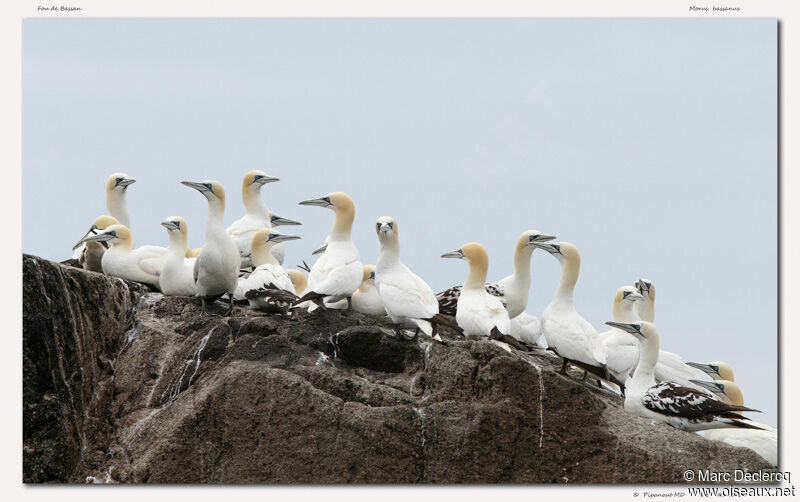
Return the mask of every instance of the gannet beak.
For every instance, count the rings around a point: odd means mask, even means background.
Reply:
[[[166,221],[162,221],[160,224],[169,230],[174,230],[179,228],[179,225],[174,222],[167,220]]]
[[[272,226],[276,226],[300,225],[302,225],[301,222],[278,216],[276,216],[271,219]]]
[[[536,247],[544,250],[552,254],[559,254],[560,252],[551,244],[540,243],[535,241],[534,240],[533,245]]]
[[[702,371],[710,376],[715,377],[721,377],[718,372],[719,368],[715,366],[708,364],[699,363],[693,362],[686,362],[686,364]]]
[[[86,233],[72,248],[72,250],[73,250],[77,249],[80,245],[84,243],[86,239],[90,234],[94,234],[97,229],[98,231],[98,227],[96,225],[92,225],[88,231]]]
[[[280,181],[280,179],[276,177],[261,175],[255,175],[254,178],[253,183],[262,185],[266,184]]]
[[[604,324],[615,327],[627,332],[635,335],[642,336],[639,325],[634,323],[624,323],[609,321]]]
[[[625,297],[626,300],[633,301],[641,300],[645,297],[639,293],[635,292],[629,292]]]
[[[462,250],[458,248],[458,250],[453,251],[445,253],[446,254],[441,255],[441,258],[453,258],[464,259],[466,258]]]
[[[326,207],[334,207],[330,200],[330,198],[326,196],[327,197],[322,197],[314,199],[306,200],[302,201],[297,204],[301,205],[315,206]]]
[[[649,291],[649,287],[647,285],[644,280],[640,279],[636,281],[635,286],[639,291],[642,295],[645,291]]]
[[[314,250],[311,254],[314,255],[324,253],[327,248],[327,243]]]
[[[123,178],[116,182],[116,186],[126,187],[136,182],[136,180],[132,178]]]
[[[181,181],[181,184],[195,189],[203,193],[206,192],[210,191],[209,187],[205,184],[204,183],[185,181]]]
[[[538,242],[540,243],[550,241],[556,239],[556,237],[554,236],[543,234],[542,234],[535,236],[533,239],[533,243],[537,243]]]
[[[726,395],[724,388],[724,386],[715,382],[704,381],[700,380],[693,379],[689,379],[689,381],[706,389],[712,392],[712,393]]]
[[[108,241],[116,237],[117,236],[107,233],[100,233],[102,234],[92,235],[87,237],[82,241],[96,241],[101,242]]]
[[[275,242],[283,242],[285,241],[301,239],[301,237],[300,236],[290,235],[281,234],[279,235],[275,235],[270,237],[270,241]]]

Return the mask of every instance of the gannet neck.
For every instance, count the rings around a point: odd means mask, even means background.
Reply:
[[[556,294],[556,298],[572,301],[574,293],[574,289],[578,280],[580,268],[580,256],[576,254],[575,256],[565,257],[561,260],[562,270],[560,281]]]
[[[615,298],[612,308],[613,317],[615,322],[623,322],[627,323],[639,321],[640,319],[636,313],[634,307],[635,303],[627,300],[619,300]]]
[[[208,200],[208,207],[207,218],[206,233],[213,232],[220,230],[225,231],[224,226],[224,217],[225,201],[217,198]]]
[[[126,191],[112,188],[107,188],[106,193],[106,202],[107,208],[111,215],[118,220],[120,224],[127,226],[131,225],[130,224],[126,201]]]
[[[330,234],[331,238],[341,240],[350,238],[355,215],[355,209],[352,201],[348,196],[346,199],[343,197],[337,201],[337,204],[335,210],[335,220]]]
[[[399,237],[395,228],[387,232],[378,231],[378,235],[380,244],[380,250],[378,262],[378,267],[383,268],[400,262],[400,252]]]
[[[168,252],[173,253],[180,254],[181,256],[185,256],[188,246],[188,241],[186,233],[182,231],[168,231],[169,237],[169,241]]]
[[[535,248],[529,244],[527,233],[519,239],[514,252],[514,267],[513,280],[529,286],[531,277],[530,273],[531,269],[531,256]]]
[[[638,364],[633,374],[632,386],[639,388],[648,388],[655,384],[654,369],[658,360],[659,350],[659,338],[657,332],[653,329],[649,336],[640,339],[640,356]]]
[[[257,267],[263,265],[279,265],[279,263],[272,254],[271,249],[275,243],[269,241],[270,231],[269,229],[261,229],[254,234],[251,244],[251,258],[254,266]]]
[[[265,203],[261,197],[261,189],[263,185],[256,183],[249,183],[246,177],[242,187],[242,198],[247,214],[262,217],[269,220],[269,212]]]
[[[647,294],[639,303],[638,308],[639,317],[643,320],[649,322],[654,322],[654,296],[651,294]]]
[[[469,271],[463,286],[463,289],[479,290],[483,292],[488,271],[488,254],[483,246],[477,243],[471,243],[466,245],[462,246],[462,250],[467,259],[469,266]]]

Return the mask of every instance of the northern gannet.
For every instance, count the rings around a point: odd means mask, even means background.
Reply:
[[[96,235],[87,236],[84,241],[106,242],[111,246],[103,255],[101,263],[104,274],[147,284],[159,288],[159,275],[163,265],[165,248],[155,246],[144,246],[134,249],[132,232],[123,224],[115,224],[108,227],[102,232]]]
[[[335,221],[327,240],[327,248],[309,271],[307,292],[297,303],[310,301],[323,306],[323,297],[335,302],[346,297],[350,305],[352,295],[360,286],[363,273],[363,266],[358,252],[351,238],[352,227],[355,215],[354,202],[345,192],[334,192],[320,198],[303,201],[298,204],[329,208],[335,212]],[[308,310],[314,310],[312,305]]]
[[[641,344],[639,362],[632,378],[629,382],[624,403],[624,410],[643,417],[662,421],[676,428],[692,432],[707,429],[734,427],[753,429],[758,428],[744,420],[740,413],[746,411],[759,411],[742,406],[730,404],[715,399],[711,396],[673,382],[656,383],[653,370],[658,359],[659,347],[658,332],[653,324],[645,321],[639,321],[632,323],[607,322],[608,325],[619,328],[637,337]]]
[[[755,452],[774,466],[778,465],[778,430],[767,425],[755,422],[749,422],[761,429],[720,429],[697,432],[707,439],[722,442],[737,447],[747,448]],[[721,400],[736,405],[744,406],[743,394],[739,386],[732,381],[723,379],[712,382],[694,380],[695,383],[706,388]]]
[[[363,273],[362,282],[359,288],[352,296],[352,309],[358,312],[376,316],[382,316],[386,315],[386,310],[375,283],[375,265],[371,264],[367,264],[363,266]],[[326,307],[336,309],[348,309],[347,300],[341,300],[331,304],[326,302]]]
[[[277,261],[271,251],[275,244],[301,238],[297,236],[283,234],[271,229],[265,228],[255,232],[250,248],[253,265],[256,267],[248,277],[239,280],[233,297],[242,296],[248,300],[251,308],[265,312],[286,313],[291,305],[291,299],[273,297],[277,289],[295,295],[295,288],[290,276]]]
[[[600,341],[607,347],[607,366],[612,375],[620,382],[624,384],[635,368],[639,358],[640,345],[638,340],[631,334],[613,326],[611,330],[599,334]],[[634,322],[640,320],[635,312],[635,304],[643,298],[636,288],[632,286],[624,286],[619,288],[615,294],[612,305],[612,311],[615,322]],[[620,388],[624,395],[625,388]]]
[[[113,173],[108,178],[106,184],[106,205],[110,214],[117,219],[120,224],[130,228],[130,221],[127,209],[126,198],[126,191],[129,185],[133,184],[136,180],[124,173]]]
[[[246,211],[245,215],[230,225],[225,231],[232,237],[239,251],[241,259],[240,268],[248,268],[252,266],[252,262],[250,254],[250,246],[255,232],[264,228],[271,228],[270,217],[266,205],[261,197],[261,189],[264,184],[280,181],[279,179],[268,175],[261,170],[252,170],[245,174],[242,184],[242,198]]]
[[[560,373],[566,374],[567,363],[571,362],[577,366],[607,380],[612,378],[607,367],[607,348],[600,340],[598,332],[592,325],[577,313],[573,300],[574,289],[579,276],[580,266],[580,255],[576,246],[568,242],[557,243],[538,243],[534,245],[547,251],[560,262],[562,269],[560,283],[553,299],[541,316],[542,331],[551,350],[564,359]]]
[[[464,283],[457,303],[456,320],[466,337],[488,337],[492,339],[502,339],[506,335],[510,335],[510,321],[508,313],[500,299],[486,291],[485,284],[489,261],[488,254],[484,246],[476,242],[471,242],[454,251],[443,254],[442,258],[456,258],[466,260],[470,268]]]
[[[179,216],[171,216],[162,221],[161,225],[165,227],[169,236],[169,245],[168,250],[159,279],[159,287],[163,294],[170,296],[195,296],[197,291],[194,281],[193,271],[196,258],[186,258],[187,244],[187,225],[185,219]]]
[[[514,249],[514,273],[498,281],[485,284],[485,290],[494,296],[499,297],[506,307],[508,314],[511,319],[521,314],[526,308],[529,296],[531,278],[530,269],[531,256],[535,248],[534,243],[541,243],[555,239],[554,236],[546,235],[537,230],[527,230],[520,235]],[[453,316],[456,314],[456,307],[461,290],[461,286],[456,286],[436,294],[440,313]]]
[[[390,216],[383,216],[376,220],[376,232],[381,245],[375,270],[375,284],[386,311],[394,324],[403,327],[413,327],[429,336],[433,336],[432,320],[438,313],[438,303],[432,290],[428,284],[408,268],[400,259],[399,232],[397,221]]]
[[[724,380],[732,382],[734,381],[734,373],[732,367],[727,363],[720,361],[714,361],[716,362],[707,363],[687,362],[686,365],[699,369],[715,380]]]
[[[272,229],[279,226],[300,225],[302,224],[297,221],[282,217],[269,210],[268,212]],[[283,264],[285,257],[285,243],[278,243],[273,246],[271,251],[273,255],[280,264]]]
[[[197,290],[197,294],[201,299],[201,315],[206,312],[206,300],[213,301],[225,294],[229,294],[229,308],[225,316],[231,315],[233,308],[233,294],[237,284],[240,261],[239,249],[234,241],[226,232],[224,226],[225,190],[218,181],[208,180],[203,182],[181,181],[184,185],[197,190],[208,200],[207,222],[205,236],[205,242],[196,260],[193,271],[194,280]]]
[[[95,219],[89,230],[73,248],[73,250],[78,250],[76,258],[83,269],[101,273],[103,272],[101,263],[102,257],[107,248],[106,244],[101,242],[85,241],[86,237],[90,235],[95,235],[109,226],[119,223],[117,219],[112,216],[102,215]]]
[[[706,393],[705,389],[689,381],[696,376],[694,370],[682,360],[680,356],[674,353],[668,351],[660,350],[657,364],[655,368],[655,375],[656,381],[667,381],[676,382],[684,386],[691,387]],[[654,322],[655,287],[652,281],[639,278],[634,285],[643,297],[641,301],[636,302],[636,310],[640,320],[650,322]]]

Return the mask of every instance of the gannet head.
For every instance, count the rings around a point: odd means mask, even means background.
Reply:
[[[642,299],[643,297],[634,286],[623,286],[618,289],[615,295],[614,300],[615,303],[622,303],[623,301],[627,301],[633,303]]]
[[[370,282],[374,283],[375,275],[375,270],[376,266],[373,264],[367,264],[363,266],[362,283]]]
[[[534,243],[542,243],[550,241],[555,239],[555,236],[548,235],[541,232],[537,230],[525,230],[520,236],[518,240],[518,247],[521,249],[527,247],[534,247]]]
[[[457,250],[440,255],[443,258],[457,258],[466,260],[471,264],[484,264],[488,265],[488,253],[482,244],[476,242],[472,242],[464,245]]]
[[[251,244],[251,249],[261,246],[266,246],[268,249],[273,247],[276,243],[292,240],[300,239],[302,237],[299,236],[283,234],[273,229],[265,228],[257,231],[254,235]]]
[[[301,225],[301,222],[282,217],[276,214],[270,210],[268,214],[270,218],[270,222],[273,227],[293,225]]]
[[[655,295],[655,291],[654,286],[652,282],[646,279],[640,278],[633,284],[638,290],[645,298],[649,297],[654,299]]]
[[[724,401],[736,405],[742,406],[744,403],[743,395],[740,387],[732,381],[726,380],[706,381],[694,379],[690,379],[691,382],[708,390]]]
[[[101,215],[96,218],[90,228],[83,237],[79,240],[77,244],[73,246],[73,250],[77,249],[79,246],[85,242],[85,238],[91,234],[95,234],[100,233],[97,231],[103,230],[110,226],[114,224],[119,224],[118,220],[112,216],[106,215]]]
[[[110,245],[114,246],[123,242],[127,242],[132,244],[132,234],[128,227],[121,224],[113,224],[98,234],[88,236],[83,240],[87,242],[91,241],[102,242],[106,242]]]
[[[295,290],[295,295],[302,296],[307,286],[307,277],[303,272],[299,270],[292,269],[286,271],[292,283]]]
[[[733,382],[734,380],[734,373],[732,367],[727,363],[720,361],[714,361],[716,362],[706,363],[688,362],[685,364],[698,369],[704,372],[710,376],[715,380],[727,380]]]
[[[316,206],[329,208],[337,212],[349,210],[354,210],[354,204],[352,198],[347,194],[343,192],[333,192],[315,199],[305,200],[298,203],[300,205]]]
[[[639,321],[631,323],[626,323],[611,321],[609,321],[604,324],[618,328],[633,335],[642,340],[649,340],[658,339],[658,333],[655,327],[652,323],[644,321]]]
[[[576,246],[569,242],[544,243],[534,242],[533,245],[548,252],[559,260],[559,262],[569,261],[571,262],[580,261],[580,255]]]
[[[279,178],[271,176],[260,170],[251,170],[244,175],[242,187],[244,189],[251,188],[258,191],[264,184],[281,181]]]
[[[170,216],[160,223],[163,226],[167,229],[168,233],[177,232],[184,235],[187,235],[188,228],[185,219],[179,216]]]
[[[125,192],[128,186],[136,182],[136,180],[132,178],[128,175],[124,173],[112,173],[108,178],[106,184],[106,189],[107,193],[116,192],[121,194]]]
[[[204,195],[209,202],[220,201],[224,206],[225,200],[225,192],[223,186],[218,182],[214,180],[205,180],[207,181],[199,182],[181,181],[181,184],[195,189]]]
[[[382,244],[393,242],[397,242],[399,237],[399,231],[397,222],[393,217],[387,216],[382,216],[376,220],[376,232],[381,243]]]

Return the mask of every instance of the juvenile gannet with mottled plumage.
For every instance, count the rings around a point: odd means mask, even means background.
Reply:
[[[284,298],[276,298],[272,296],[276,290],[285,291],[295,295],[295,290],[293,282],[290,276],[278,262],[271,251],[275,244],[301,238],[298,236],[282,234],[272,229],[261,229],[255,233],[250,247],[253,265],[257,268],[247,277],[239,279],[233,299],[246,298],[251,308],[267,312],[285,313],[291,305],[291,301]]]
[[[658,358],[659,348],[658,332],[653,324],[645,321],[631,323],[606,322],[611,326],[617,327],[637,337],[640,341],[640,355],[639,362],[632,378],[628,383],[624,405],[626,411],[644,417],[662,421],[676,428],[693,432],[701,430],[727,427],[758,428],[744,420],[740,413],[746,411],[759,411],[741,406],[725,403],[692,388],[682,386],[674,382],[666,382],[656,383],[653,371]]]
[[[363,269],[359,254],[351,238],[352,228],[355,215],[354,202],[345,192],[334,192],[320,198],[303,201],[298,204],[329,208],[335,212],[335,221],[328,237],[326,249],[310,270],[306,294],[297,303],[311,301],[321,306],[325,297],[334,302],[347,297],[349,303],[353,293],[361,286]],[[313,310],[312,305],[308,310]]]
[[[73,248],[79,251],[76,258],[83,269],[101,273],[103,272],[101,263],[102,257],[107,248],[104,242],[85,241],[86,237],[90,235],[96,235],[101,231],[111,225],[119,223],[117,219],[111,216],[105,215],[101,215],[95,219],[89,230]]]
[[[689,362],[685,363],[689,366],[699,369],[711,377],[715,380],[724,380],[734,382],[734,373],[732,367],[727,363],[720,361],[714,361],[716,362],[705,363]]]
[[[230,225],[226,230],[233,239],[239,250],[241,261],[240,268],[247,268],[252,266],[250,251],[250,246],[255,232],[264,228],[271,228],[270,217],[266,205],[261,197],[261,189],[264,184],[280,181],[278,178],[270,176],[259,170],[252,170],[245,174],[242,184],[242,198],[246,211],[245,215]],[[277,260],[282,263],[283,259]]]
[[[560,262],[562,269],[560,282],[553,299],[541,316],[542,331],[551,350],[555,351],[564,361],[560,372],[565,375],[568,361],[605,379],[611,379],[607,366],[607,348],[600,340],[596,329],[576,312],[573,300],[574,291],[579,275],[581,259],[577,247],[567,241],[556,243],[539,243],[533,244],[547,251]]]
[[[151,285],[155,288],[159,288],[159,275],[163,266],[164,248],[156,246],[144,246],[134,249],[132,232],[123,224],[115,224],[108,227],[102,232],[96,235],[87,236],[84,241],[106,242],[111,246],[103,255],[101,262],[103,271],[105,274]]]
[[[753,421],[749,422],[762,430],[750,429],[720,429],[697,432],[707,439],[722,442],[737,447],[749,448],[776,467],[778,463],[778,432],[776,428]],[[739,386],[731,380],[722,379],[712,382],[693,380],[693,382],[709,390],[722,401],[736,405],[744,406],[743,394]]]
[[[504,335],[510,335],[510,321],[508,313],[499,298],[488,293],[484,287],[488,270],[489,260],[488,254],[484,246],[476,242],[472,242],[462,246],[457,250],[443,254],[442,258],[457,258],[467,260],[469,267],[469,271],[464,283],[457,303],[456,320],[466,337],[488,337],[494,339],[502,339]]]
[[[655,368],[655,377],[657,381],[670,381],[677,382],[684,386],[692,387],[703,392],[707,391],[703,388],[695,385],[689,380],[696,376],[694,370],[682,360],[680,356],[674,353],[668,351],[660,350],[657,364]],[[634,285],[643,297],[642,301],[636,302],[636,309],[638,315],[641,320],[649,322],[654,322],[654,313],[655,287],[651,280],[643,279],[638,279]]]
[[[607,365],[609,370],[618,381],[624,384],[636,366],[639,358],[640,345],[638,340],[631,334],[613,326],[610,330],[599,334],[600,341],[607,347]],[[640,320],[634,309],[635,304],[643,298],[636,288],[632,286],[624,286],[619,288],[615,294],[612,305],[612,311],[615,322],[634,322]],[[620,390],[625,393],[624,385]]]
[[[205,242],[196,260],[193,271],[194,280],[197,290],[197,294],[201,299],[201,316],[205,311],[206,300],[212,301],[227,293],[229,297],[229,308],[225,316],[231,315],[233,308],[233,294],[237,284],[240,261],[239,249],[234,241],[227,233],[224,227],[225,193],[224,189],[218,181],[208,180],[203,182],[195,182],[183,181],[181,183],[200,192],[208,200],[208,206]]]
[[[169,245],[168,250],[159,279],[159,287],[163,294],[170,296],[195,296],[197,291],[194,281],[193,271],[196,258],[186,258],[188,229],[185,219],[179,216],[171,216],[162,221],[161,225],[165,227],[169,236]]]
[[[431,337],[433,333],[431,321],[438,313],[438,303],[432,290],[428,284],[408,268],[400,259],[399,232],[397,221],[390,216],[383,216],[376,220],[376,232],[381,245],[375,270],[375,285],[388,315],[394,324],[403,327],[412,327],[423,332]]]
[[[546,235],[537,230],[527,230],[520,235],[514,249],[514,273],[500,280],[485,284],[485,290],[494,296],[499,297],[506,307],[509,317],[512,319],[524,312],[528,302],[531,280],[530,267],[531,257],[535,248],[534,243],[541,243],[555,239],[554,236]],[[461,286],[456,286],[436,294],[440,313],[453,316],[456,314],[456,306],[461,290]]]

